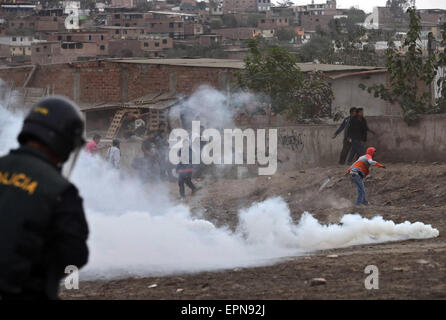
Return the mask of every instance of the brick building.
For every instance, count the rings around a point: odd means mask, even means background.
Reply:
[[[148,24],[146,31],[148,33],[168,33],[171,38],[176,39],[183,39],[185,35],[185,28],[183,19],[176,17],[161,17],[159,18],[152,18]]]
[[[36,8],[37,7],[35,3],[30,2],[26,2],[24,1],[20,3],[14,3],[14,1],[11,1],[11,3],[3,3],[0,5],[0,9],[2,13],[9,14],[13,14],[17,15],[22,14],[29,14],[33,13]]]
[[[264,18],[258,20],[258,27],[261,28],[278,28],[285,27],[289,26],[289,19],[286,17],[282,17],[274,15]]]
[[[222,8],[223,12],[223,14],[233,14],[242,13],[253,12],[257,12],[257,2],[260,0],[223,0]]]
[[[141,27],[133,27],[111,26],[104,26],[97,28],[100,30],[108,33],[109,40],[110,39],[136,39],[141,36],[146,34],[145,32],[145,28]]]
[[[424,9],[422,10],[418,10],[419,13],[421,18],[421,23],[422,29],[423,31],[432,32],[434,33],[436,37],[439,37],[439,28],[446,20],[446,10],[436,9]]]
[[[292,7],[294,14],[294,22],[305,29],[305,31],[315,31],[317,27],[325,28],[328,27],[328,22],[340,13],[339,12],[336,7],[337,5],[336,0],[328,0],[323,4],[314,4],[314,2],[310,4],[300,6],[296,6]]]
[[[109,39],[109,33],[105,31],[101,32],[102,31],[75,31],[71,32],[60,32],[50,33],[45,35],[45,40],[52,41],[66,41],[71,42],[69,41],[80,42],[95,42],[102,45],[106,45]]]
[[[3,60],[4,63],[31,63],[31,54],[32,52],[31,47],[33,43],[37,43],[41,42],[41,41],[31,36],[25,36],[22,35],[18,36],[4,36],[0,37],[0,56]]]
[[[66,17],[60,16],[39,16],[27,16],[8,20],[5,25],[9,33],[22,33],[27,31],[36,32],[54,32],[61,31],[65,30],[64,22]]]
[[[112,57],[160,57],[164,56],[165,52],[173,47],[173,39],[169,37],[165,36],[158,36],[151,35],[147,36],[143,36],[136,39],[114,40],[109,41],[109,55]]]
[[[243,28],[230,28],[218,29],[212,30],[212,32],[218,35],[223,37],[223,39],[235,40],[239,40],[250,39],[254,38],[256,34],[258,29],[256,28],[245,27]]]
[[[172,38],[165,36],[147,36],[139,38],[139,40],[142,51],[145,53],[145,56],[154,57],[159,57],[163,51],[173,48],[173,42]]]
[[[109,7],[114,8],[131,8],[135,7],[135,1],[133,0],[111,0],[109,6]]]
[[[301,17],[301,26],[305,31],[306,32],[313,32],[315,31],[319,28],[323,29],[327,29],[330,21],[334,19],[334,16],[328,15],[306,15]]]
[[[115,12],[111,13],[107,16],[106,25],[108,26],[112,26],[133,27],[147,27],[147,19],[153,16],[149,13],[126,12]]]
[[[187,38],[188,36],[195,37],[201,35],[204,33],[204,29],[202,24],[194,23],[185,23],[184,26],[184,34]]]
[[[208,35],[201,35],[199,38],[198,42],[200,46],[203,46],[208,47],[217,44],[221,43],[223,39],[223,36],[221,35],[214,34],[210,34]]]
[[[107,19],[106,26],[123,27],[144,28],[144,34],[167,34],[174,39],[182,39],[186,36],[195,36],[203,33],[203,26],[197,22],[197,15],[168,12],[152,12],[145,13],[123,12],[116,12],[109,15]]]
[[[29,87],[36,88],[49,88],[50,92],[67,96],[77,102],[83,108],[106,104],[122,104],[152,94],[168,93],[174,95],[189,95],[204,84],[226,91],[233,81],[234,72],[243,68],[243,62],[238,60],[212,59],[126,59],[116,60],[106,59],[98,61],[75,62],[70,64],[61,64],[39,65],[34,69],[30,67],[21,67],[0,69],[0,78],[10,81],[15,87],[22,87],[26,82]],[[304,72],[322,71],[331,83],[334,93],[334,98],[331,108],[335,111],[348,111],[348,107],[361,105],[365,107],[369,115],[398,114],[399,107],[383,100],[376,98],[359,88],[359,84],[363,83],[368,86],[375,84],[385,84],[388,80],[387,70],[382,68],[339,65],[331,65],[307,63],[297,65]]]
[[[257,0],[257,11],[262,12],[268,12],[270,11],[272,7],[271,0]]]
[[[32,64],[56,64],[74,62],[80,60],[86,60],[95,59],[99,56],[108,54],[105,49],[105,47],[95,42],[77,41],[47,41],[49,42],[36,43],[31,46],[31,60]]]
[[[126,102],[143,96],[147,94],[170,91],[185,94],[189,94],[196,90],[201,84],[206,84],[223,89],[228,85],[234,71],[243,66],[243,62],[234,60],[214,59],[151,59],[107,60],[89,61],[58,64],[38,65],[28,83],[28,87],[51,88],[51,92],[66,96],[82,104],[88,104],[106,102]],[[25,67],[0,69],[0,78],[10,80],[14,86],[22,87],[32,68]]]
[[[141,48],[141,44],[139,40],[135,39],[125,39],[123,40],[119,39],[117,40],[112,38],[109,42],[109,56],[114,58],[123,57],[125,58],[130,57],[143,57],[144,53]]]
[[[224,15],[223,14],[223,0],[216,0],[213,5],[210,9],[210,14],[216,16]]]

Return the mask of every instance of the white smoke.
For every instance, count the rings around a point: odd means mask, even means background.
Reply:
[[[78,187],[83,199],[90,230],[89,246],[90,250],[90,260],[84,271],[85,278],[102,278],[136,276],[163,275],[180,272],[193,272],[238,267],[272,264],[282,257],[296,255],[320,249],[336,248],[353,245],[412,239],[430,238],[439,236],[438,230],[420,222],[396,224],[381,217],[370,219],[363,218],[358,215],[346,215],[341,219],[342,224],[322,225],[309,213],[304,213],[297,224],[293,222],[287,205],[283,199],[278,197],[254,204],[239,211],[239,225],[235,232],[225,228],[218,228],[208,221],[194,217],[187,206],[175,203],[168,197],[168,193],[162,184],[154,185],[145,185],[131,177],[121,175],[105,163],[102,159],[82,153],[73,174],[73,181]],[[0,155],[17,145],[15,138],[21,126],[22,117],[0,107]]]
[[[259,104],[259,97],[249,93],[241,91],[240,92],[224,93],[206,85],[202,85],[189,97],[180,103],[178,107],[184,117],[184,123],[190,125],[192,120],[199,120],[201,124],[204,128],[221,129],[225,129],[234,127],[233,119],[238,109],[246,109],[255,104]]]
[[[22,125],[21,116],[17,114],[13,114],[1,105],[0,106],[0,154],[2,155],[8,152],[10,148],[18,146],[17,137]]]

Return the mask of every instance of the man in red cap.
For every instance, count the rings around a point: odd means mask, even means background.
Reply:
[[[367,149],[366,154],[360,157],[347,171],[346,175],[349,175],[351,179],[357,188],[358,194],[356,202],[356,205],[368,205],[366,198],[365,188],[363,179],[369,174],[370,170],[370,166],[374,166],[384,168],[386,167],[382,164],[373,160],[377,150],[373,146]]]

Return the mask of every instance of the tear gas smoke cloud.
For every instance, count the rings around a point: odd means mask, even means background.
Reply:
[[[341,219],[342,225],[322,225],[308,213],[304,213],[297,224],[292,221],[289,209],[283,199],[279,197],[268,199],[239,211],[239,225],[235,232],[225,228],[218,228],[206,220],[193,217],[188,206],[176,204],[169,199],[167,190],[161,185],[143,185],[132,177],[121,176],[98,157],[92,157],[82,153],[73,174],[72,180],[78,187],[83,198],[90,229],[89,245],[91,254],[89,263],[83,271],[83,279],[150,275],[213,270],[235,267],[271,264],[281,257],[301,254],[309,251],[354,245],[398,240],[430,238],[438,236],[438,230],[420,222],[396,224],[379,217],[368,219],[355,215],[346,215]],[[0,108],[0,150],[1,156],[17,144],[15,137],[21,128],[22,116],[13,114],[4,108]]]
[[[237,108],[242,106],[247,107],[254,105],[260,98],[252,94],[244,92],[234,92],[229,95],[205,85],[201,85],[194,94],[180,104],[179,108],[186,113],[185,122],[190,126],[192,120],[197,120],[199,119],[204,128],[212,128],[217,129],[234,127],[233,119],[234,111]]]

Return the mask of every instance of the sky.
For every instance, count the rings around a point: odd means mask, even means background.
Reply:
[[[353,6],[358,7],[363,10],[367,12],[372,12],[374,6],[383,6],[386,4],[386,0],[337,0],[337,8],[348,8]],[[416,0],[416,5],[418,9],[433,8],[446,9],[446,0]],[[302,5],[306,4],[311,3],[311,0],[291,0],[297,5]],[[325,3],[327,0],[315,0],[315,3]]]

